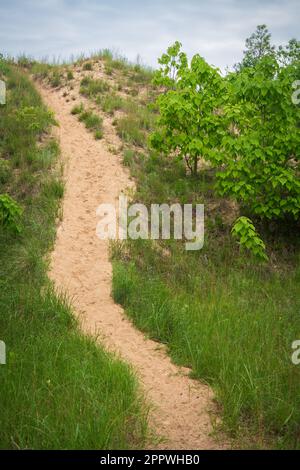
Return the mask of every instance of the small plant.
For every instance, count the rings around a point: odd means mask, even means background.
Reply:
[[[92,71],[93,67],[92,68],[92,63],[88,62],[83,65],[83,70],[86,71]]]
[[[56,88],[60,86],[61,84],[61,76],[58,72],[54,72],[51,77],[50,79],[50,83],[52,87]]]
[[[103,137],[103,131],[101,130],[97,130],[94,132],[94,136],[96,140],[101,140]]]
[[[115,111],[122,109],[123,105],[123,99],[119,96],[115,94],[107,94],[97,100],[97,102],[101,107],[102,111],[103,111],[111,115],[113,115]]]
[[[107,92],[110,88],[109,84],[104,80],[100,79],[94,80],[87,77],[86,77],[82,79],[81,84],[80,93],[85,96],[93,98],[100,94]]]
[[[0,225],[11,231],[16,233],[20,233],[21,229],[19,223],[22,212],[22,208],[18,204],[18,203],[7,194],[2,194],[4,195],[0,195]]]
[[[78,116],[79,121],[84,123],[86,128],[89,130],[94,132],[94,136],[96,140],[98,140],[102,139],[103,135],[103,131],[102,127],[103,121],[101,117],[96,114],[91,110],[84,110],[83,104],[82,106],[81,104],[79,108],[75,110],[79,117]],[[73,115],[74,113],[74,107],[73,109]]]
[[[238,238],[240,246],[244,247],[252,253],[258,260],[263,261],[267,261],[268,257],[266,253],[266,248],[264,243],[258,234],[252,222],[249,218],[242,216],[236,220],[232,229],[232,235],[237,238]]]
[[[73,115],[77,115],[82,113],[84,109],[84,107],[82,103],[81,102],[78,106],[78,104],[73,107],[71,111],[72,116]]]
[[[91,111],[89,110],[82,112],[79,118],[80,121],[85,123],[87,129],[93,130],[94,129],[102,123],[102,119]]]
[[[25,106],[17,110],[15,117],[15,121],[17,126],[22,128],[25,131],[33,134],[37,134],[41,133],[46,130],[48,126],[55,123],[53,113],[41,107]]]
[[[74,76],[72,71],[68,71],[67,74],[67,80],[70,81],[74,79]]]

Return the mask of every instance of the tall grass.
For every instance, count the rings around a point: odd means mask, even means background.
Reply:
[[[57,294],[47,276],[47,254],[55,239],[55,222],[59,214],[59,201],[63,194],[63,190],[57,158],[59,150],[58,144],[47,135],[54,118],[44,109],[39,96],[26,76],[13,66],[6,66],[5,77],[8,89],[7,105],[0,108],[0,149],[1,161],[8,162],[9,169],[0,181],[0,193],[6,192],[13,196],[24,209],[21,235],[12,235],[0,226],[0,339],[7,344],[7,364],[0,366],[1,400],[0,415],[0,449],[118,449],[137,448],[143,445],[146,427],[146,421],[135,377],[127,366],[103,350],[94,339],[86,337],[80,332],[68,300]],[[36,125],[30,126],[33,118]]]
[[[290,448],[300,448],[300,368],[292,363],[292,342],[300,337],[300,247],[296,232],[274,233],[274,227],[261,227],[270,248],[271,263],[266,266],[259,266],[250,258],[240,252],[230,237],[230,226],[227,221],[229,202],[218,198],[213,192],[214,180],[213,170],[203,170],[198,178],[187,177],[183,163],[150,152],[140,153],[126,148],[123,160],[130,168],[137,181],[136,201],[145,203],[148,207],[151,203],[204,203],[206,208],[205,235],[205,247],[199,252],[186,252],[181,241],[130,241],[113,247],[114,268],[113,293],[115,300],[124,306],[128,314],[139,328],[155,339],[166,344],[174,361],[191,368],[193,376],[212,385],[221,409],[226,427],[239,441],[239,446]]]

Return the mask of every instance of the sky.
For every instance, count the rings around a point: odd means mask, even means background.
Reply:
[[[255,29],[258,24],[266,23],[272,34],[273,43],[277,45],[285,43],[292,37],[299,39],[300,0],[162,0],[4,0],[0,0],[0,52],[15,55],[25,53],[38,59],[47,58],[52,61],[53,57],[67,60],[72,55],[86,54],[105,48],[110,48],[134,62],[139,54],[145,65],[156,66],[158,57],[177,39],[183,44],[183,49],[190,57],[198,52],[210,63],[224,70],[240,60],[242,56],[245,40]]]

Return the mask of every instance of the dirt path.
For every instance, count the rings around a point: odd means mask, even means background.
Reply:
[[[147,400],[150,405],[149,426],[165,440],[154,446],[159,449],[212,449],[221,447],[210,435],[212,429],[209,411],[212,407],[212,393],[208,387],[187,377],[188,370],[172,364],[163,346],[144,337],[126,317],[121,307],[115,304],[111,297],[112,268],[109,258],[107,241],[99,241],[96,235],[97,216],[96,209],[100,204],[114,202],[122,190],[133,184],[130,180],[129,175],[121,163],[120,157],[107,151],[108,142],[104,139],[109,139],[110,145],[114,140],[113,128],[109,129],[109,121],[104,123],[106,137],[98,142],[70,112],[75,102],[66,102],[62,92],[37,85],[46,104],[54,111],[60,126],[57,131],[65,164],[66,191],[63,204],[63,221],[58,228],[56,245],[52,258],[51,275],[59,289],[66,291],[72,299],[76,311],[82,315],[84,331],[100,335],[101,343],[115,352],[132,365],[138,376]],[[150,442],[149,448],[154,447]]]

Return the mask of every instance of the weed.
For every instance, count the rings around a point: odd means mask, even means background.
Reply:
[[[92,63],[88,62],[86,62],[83,66],[83,70],[86,71],[92,71],[93,68]]]

